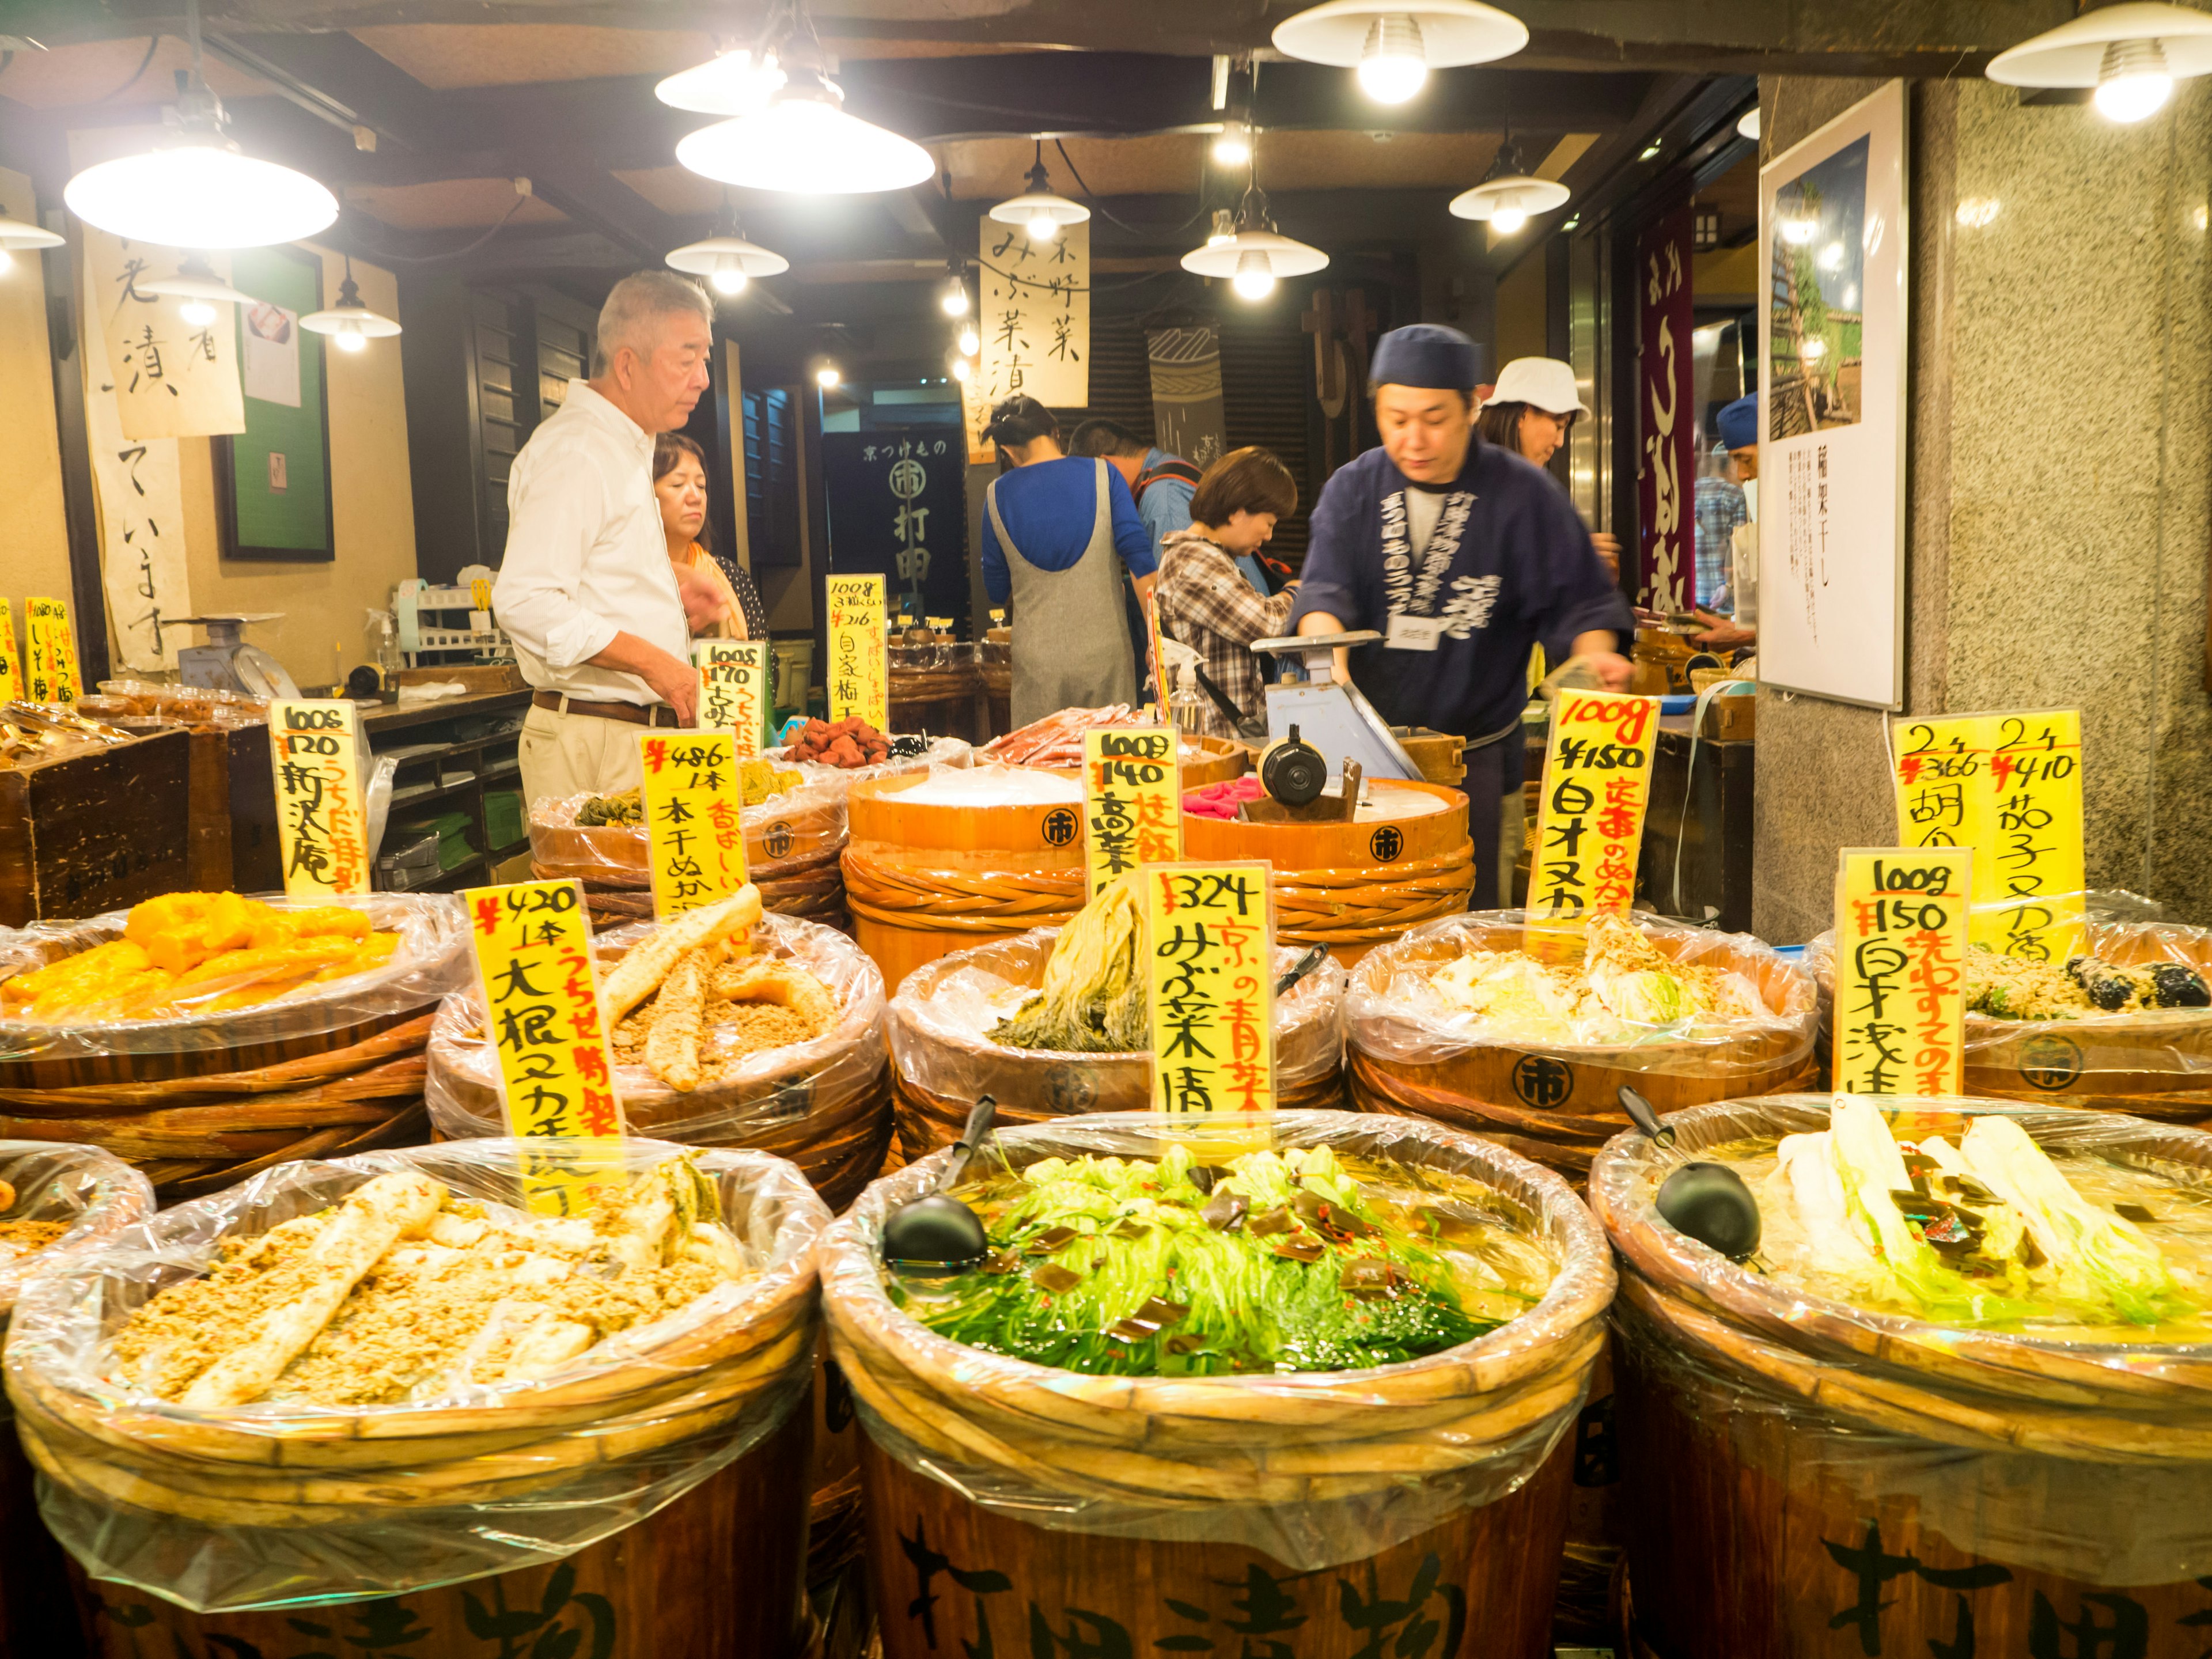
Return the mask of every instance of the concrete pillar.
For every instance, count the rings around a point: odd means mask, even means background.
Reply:
[[[2021,107],[2014,90],[1974,78],[1915,83],[1911,99],[1911,244],[1906,577],[1907,711],[1917,714],[2073,705],[2083,710],[2088,878],[2092,888],[2126,888],[2161,901],[2182,920],[2212,924],[2212,701],[2206,693],[2208,511],[2212,489],[2212,264],[2207,258],[2208,185],[2212,185],[2212,82],[2184,82],[2168,111],[2136,127],[2115,127],[2085,104]],[[1760,692],[1754,927],[1764,938],[1796,942],[1831,924],[1837,849],[1896,841],[1881,714],[1765,690]],[[1781,77],[1761,82],[1765,155],[1778,154],[1873,89],[1875,83]]]

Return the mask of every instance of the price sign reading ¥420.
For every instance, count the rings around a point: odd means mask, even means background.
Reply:
[[[26,602],[27,668],[26,688],[28,701],[40,703],[68,703],[76,702],[82,693],[80,670],[67,603],[55,599],[30,598]]]
[[[1256,861],[1222,865],[1146,866],[1133,877],[1143,896],[1147,942],[1147,994],[1154,1057],[1154,1103],[1163,1112],[1272,1111],[1276,1101],[1272,1027],[1273,929],[1267,864]]]
[[[1658,699],[1647,696],[1562,690],[1554,702],[1540,800],[1539,828],[1528,889],[1526,949],[1551,961],[1580,957],[1588,916],[1601,912],[1626,913],[1632,908],[1660,713]]]
[[[693,645],[694,656],[702,684],[697,724],[704,730],[729,729],[735,736],[735,753],[740,758],[755,758],[762,753],[767,711],[768,645],[761,641],[699,641]]]
[[[885,586],[883,575],[831,575],[826,579],[829,662],[826,675],[829,714],[833,723],[855,714],[879,731],[888,732],[888,652],[885,629]]]
[[[520,1139],[617,1138],[625,1133],[601,1016],[586,915],[577,882],[544,881],[465,890],[460,896],[469,919],[486,1007],[488,1030],[497,1055],[508,1133]],[[525,1189],[531,1208],[542,1213],[574,1214],[586,1206],[586,1176],[550,1152],[524,1159]]]
[[[1171,863],[1182,859],[1180,769],[1176,732],[1170,727],[1092,729],[1084,734],[1086,851],[1090,896],[1094,896],[1138,865]]]
[[[361,780],[358,715],[354,703],[341,700],[276,701],[270,705],[270,728],[284,890],[296,898],[368,893],[371,889],[365,796]]]
[[[1957,1094],[1963,1079],[1965,974],[1972,882],[1972,854],[1966,848],[1846,849],[1842,854],[1838,886],[1834,999],[1833,1087],[1838,1092],[1871,1096]]]
[[[643,776],[641,805],[648,836],[648,853],[655,916],[662,920],[720,902],[745,885],[748,878],[741,817],[743,800],[732,736],[727,730],[665,735],[646,732],[638,738]]]

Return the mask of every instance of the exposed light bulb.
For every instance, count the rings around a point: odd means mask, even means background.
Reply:
[[[835,365],[825,365],[817,370],[815,377],[817,386],[825,390],[834,389],[842,383],[842,373]]]
[[[960,353],[964,357],[974,357],[980,350],[980,339],[976,331],[970,325],[963,329],[958,337],[957,343]]]
[[[963,385],[971,378],[972,366],[965,356],[954,358],[951,367],[952,378]]]
[[[1030,239],[1036,242],[1051,241],[1056,235],[1059,228],[1056,221],[1048,213],[1038,213],[1029,221],[1026,228]]]
[[[184,321],[195,326],[206,326],[213,324],[216,318],[216,312],[213,304],[204,301],[191,300],[184,302],[180,307],[180,314]]]
[[[948,282],[941,301],[941,307],[946,315],[957,318],[968,314],[970,302],[963,281],[956,276]]]
[[[1376,17],[1370,25],[1356,73],[1364,91],[1379,102],[1394,105],[1406,102],[1420,91],[1428,76],[1425,49],[1419,27],[1410,15],[1390,15]]]
[[[732,260],[709,274],[708,281],[716,292],[725,295],[735,295],[744,291],[750,283],[747,274]]]
[[[341,350],[349,353],[358,353],[366,349],[367,340],[356,326],[346,328],[331,337],[334,344]]]
[[[1512,235],[1525,228],[1529,216],[1527,211],[1517,205],[1500,205],[1490,216],[1490,225],[1500,234]]]
[[[14,261],[12,252],[3,245],[0,245],[0,273],[3,273],[12,267]]]
[[[2118,124],[2134,124],[2147,118],[2166,105],[2174,85],[2171,76],[2163,72],[2138,72],[2100,82],[2094,94],[2094,102],[2100,113]]]
[[[1240,258],[1237,268],[1231,279],[1231,289],[1239,297],[1248,301],[1256,301],[1267,297],[1275,289],[1277,281],[1266,252],[1257,249],[1248,249]]]
[[[1217,166],[1231,169],[1244,167],[1249,164],[1253,155],[1249,128],[1243,123],[1231,122],[1225,125],[1213,141],[1211,149],[1212,159]]]

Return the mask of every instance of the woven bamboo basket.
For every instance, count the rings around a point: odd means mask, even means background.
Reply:
[[[1520,949],[1525,919],[1522,911],[1475,912],[1430,924],[1368,957],[1354,972],[1347,994],[1348,1066],[1353,1100],[1360,1110],[1428,1118],[1492,1136],[1579,1182],[1606,1140],[1630,1124],[1617,1096],[1621,1085],[1632,1085],[1662,1111],[1741,1095],[1808,1086],[1813,1073],[1817,997],[1809,975],[1749,936],[1717,934],[1639,916],[1638,924],[1658,950],[1677,961],[1723,967],[1742,974],[1759,989],[1771,1018],[1718,1038],[1609,1047],[1535,1047],[1478,1041],[1409,1006],[1397,975],[1455,958],[1466,949]]]
[[[854,937],[882,969],[886,986],[895,989],[913,969],[970,944],[1068,921],[1084,903],[1084,845],[1080,804],[969,807],[902,803],[900,794],[924,781],[917,775],[856,782],[848,800],[853,836],[842,862]]]
[[[1851,1307],[1771,1282],[1673,1231],[1650,1206],[1656,1178],[1672,1164],[1632,1133],[1609,1145],[1591,1172],[1590,1201],[1624,1261],[1620,1420],[1636,1609],[1642,1638],[1662,1659],[1785,1659],[1845,1651],[1953,1652],[1969,1628],[1977,1653],[2058,1653],[2067,1629],[2140,1632],[2115,1650],[2085,1634],[2080,1651],[2193,1656],[2203,1644],[2189,1632],[2212,1568],[2212,1347],[2063,1340],[2028,1332],[1956,1329]],[[2212,1181],[2212,1135],[2120,1117],[1963,1100],[1889,1102],[1899,1135],[1958,1134],[1973,1113],[2004,1110],[2046,1147],[2081,1149]],[[1825,1127],[1826,1097],[1780,1096],[1705,1106],[1672,1116],[1680,1158],[1746,1137]]]
[[[172,1209],[33,1285],[19,1305],[8,1382],[27,1450],[48,1482],[41,1501],[49,1526],[100,1584],[106,1651],[130,1654],[132,1626],[158,1623],[183,1652],[264,1638],[304,1612],[337,1628],[371,1615],[361,1604],[395,1595],[440,1638],[428,1651],[475,1655],[487,1607],[570,1614],[537,1650],[635,1659],[675,1651],[744,1652],[796,1659],[807,1632],[801,1592],[811,1419],[804,1403],[817,1338],[813,1244],[829,1213],[787,1164],[747,1151],[694,1154],[759,1273],[606,1345],[542,1381],[479,1389],[447,1401],[353,1407],[252,1406],[202,1412],[132,1393],[100,1376],[105,1338],[155,1287],[204,1269],[220,1238],[257,1233],[390,1169],[420,1169],[471,1196],[515,1202],[525,1143],[500,1140],[289,1168],[228,1194]],[[662,1142],[532,1142],[528,1148],[606,1171],[640,1170],[680,1151]]]
[[[960,1639],[1009,1650],[1024,1629],[1085,1632],[1117,1654],[1191,1648],[1190,1636],[1257,1607],[1297,1625],[1300,1659],[1346,1659],[1381,1650],[1358,1610],[1397,1597],[1386,1635],[1418,1625],[1439,1654],[1532,1659],[1549,1653],[1549,1620],[1566,1492],[1561,1437],[1580,1404],[1613,1289],[1611,1267],[1587,1215],[1556,1177],[1496,1146],[1432,1126],[1384,1123],[1333,1112],[1209,1117],[1097,1115],[1002,1132],[999,1146],[1013,1162],[1082,1151],[1155,1155],[1171,1137],[1210,1158],[1263,1144],[1328,1144],[1476,1176],[1516,1208],[1558,1252],[1563,1268],[1539,1307],[1499,1331],[1430,1358],[1365,1371],[1287,1376],[1151,1378],[1080,1376],[987,1355],[937,1337],[891,1306],[882,1283],[878,1228],[890,1209],[933,1184],[945,1154],[934,1155],[877,1184],[825,1237],[821,1261],[834,1349],[862,1408],[871,1563],[889,1659],[919,1659],[944,1641],[913,1585],[917,1548],[947,1558],[943,1571],[993,1571],[990,1593],[945,1596],[940,1622],[958,1608]]]
[[[1348,968],[1370,950],[1423,921],[1464,910],[1474,880],[1474,858],[1464,793],[1420,781],[1376,780],[1371,786],[1374,799],[1403,802],[1408,795],[1420,798],[1422,811],[1340,823],[1240,823],[1185,812],[1182,820],[1185,857],[1194,861],[1266,860],[1272,867],[1279,941],[1302,946],[1323,944]]]
[[[769,915],[754,938],[772,956],[799,963],[830,987],[839,1000],[838,1018],[830,1032],[814,1041],[745,1058],[725,1078],[684,1094],[663,1085],[641,1066],[618,1066],[615,1085],[630,1132],[687,1146],[747,1147],[791,1160],[834,1210],[844,1207],[874,1178],[893,1133],[890,1067],[883,1040],[885,996],[875,966],[842,933],[803,920]],[[446,1000],[429,1039],[427,1087],[431,1119],[441,1137],[480,1138],[506,1133],[495,1052],[484,1036],[482,992],[475,988]],[[603,971],[651,934],[653,925],[641,922],[599,937],[595,954]]]
[[[1042,928],[953,953],[913,972],[892,1000],[886,1027],[895,1071],[895,1110],[902,1155],[910,1162],[956,1142],[975,1098],[990,1094],[1000,1123],[1034,1123],[1078,1114],[1152,1109],[1152,1062],[1148,1053],[1079,1053],[1007,1048],[992,1042],[975,1028],[971,1004],[965,1019],[941,998],[947,987],[1036,986],[1060,930]],[[1327,961],[1274,1005],[1278,1104],[1280,1109],[1334,1108],[1341,1103],[1341,1006],[1345,970]],[[1289,946],[1277,947],[1275,973],[1287,972],[1302,954]]]

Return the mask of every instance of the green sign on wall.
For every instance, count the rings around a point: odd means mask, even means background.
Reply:
[[[232,255],[231,284],[258,303],[234,307],[246,430],[214,441],[222,556],[253,560],[331,561],[335,556],[330,487],[327,401],[324,337],[301,329],[298,318],[323,307],[320,258],[306,249],[281,246],[238,251]]]

